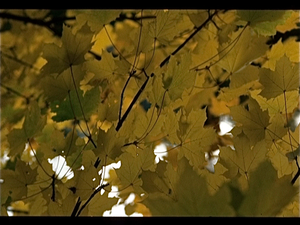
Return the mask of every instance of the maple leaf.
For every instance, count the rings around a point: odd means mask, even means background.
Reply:
[[[109,192],[104,192],[104,194],[97,194],[90,202],[88,206],[88,215],[97,216],[102,216],[104,212],[104,211],[108,210],[112,208],[112,206],[116,205],[119,199],[115,197],[112,198],[108,197]]]
[[[175,199],[169,197],[162,193],[160,194],[149,194],[148,198],[141,203],[145,204],[150,209],[152,216],[225,216],[234,215],[234,210],[229,204],[230,199],[227,188],[221,188],[215,195],[211,196],[208,192],[205,180],[196,173],[189,164],[186,159],[182,158],[178,163],[178,168],[176,172],[172,166],[168,163],[166,174],[169,178],[171,183],[171,192],[175,194]]]
[[[154,14],[156,18],[150,25],[149,33],[151,37],[156,38],[160,42],[164,44],[166,44],[174,38],[174,36],[181,32],[190,28],[191,29],[192,28],[192,24],[189,20],[185,20],[182,18],[181,11],[173,10],[161,11],[163,10],[157,10],[155,14]]]
[[[72,212],[75,204],[76,202],[76,195],[69,194],[65,199],[63,199],[61,204],[60,204],[57,202],[50,201],[48,205],[48,214],[51,216],[60,216],[71,215]]]
[[[94,9],[92,10],[85,10],[81,12],[76,16],[76,20],[77,20],[79,24],[83,24],[87,22],[87,23],[91,28],[91,30],[95,33],[97,33],[104,27],[102,26],[114,20],[121,12],[120,10],[98,10]]]
[[[110,81],[111,81],[115,78],[114,74],[117,70],[117,65],[116,65],[114,60],[112,54],[107,52],[108,51],[102,51],[101,59],[100,61],[95,59],[90,61],[86,61],[84,65],[85,65],[86,70],[93,73],[94,75],[90,81],[88,82],[92,84],[100,81],[107,79]]]
[[[14,129],[7,135],[8,141],[10,145],[10,155],[15,155],[22,152],[25,148],[25,144],[28,140],[29,139],[39,135],[42,131],[42,130],[46,123],[46,118],[45,116],[41,116],[41,111],[36,101],[32,101],[34,102],[31,102],[25,114],[25,119],[23,124],[22,129]]]
[[[280,212],[282,208],[289,203],[298,192],[297,188],[290,184],[290,177],[286,176],[279,179],[278,180],[276,170],[272,166],[270,162],[266,161],[258,166],[256,170],[250,173],[249,188],[244,194],[245,196],[238,210],[238,216],[276,216]]]
[[[80,29],[75,35],[74,35],[71,28],[63,24],[62,41],[62,46],[60,47],[55,44],[45,44],[43,51],[43,57],[48,61],[41,70],[41,73],[46,75],[51,74],[55,74],[59,75],[65,70],[69,68],[74,65],[79,65],[85,61],[84,56],[93,45],[92,40],[94,33],[92,32],[81,34]],[[86,30],[86,24],[81,29],[82,30]]]
[[[192,86],[194,83],[196,76],[196,72],[194,71],[189,72],[189,68],[191,64],[191,56],[190,54],[186,54],[181,57],[181,59],[180,63],[176,62],[176,58],[172,56],[168,64],[168,68],[166,73],[164,76],[164,88],[167,89],[171,100],[175,101],[177,99],[181,97],[184,90]]]
[[[121,167],[118,169],[116,169],[116,173],[121,182],[123,188],[125,188],[132,187],[135,192],[135,193],[140,194],[144,192],[141,187],[142,183],[142,181],[139,177],[140,173],[142,172],[141,169],[141,161],[137,158],[139,157],[133,157],[130,153],[126,152],[116,159],[121,161]]]
[[[103,131],[100,128],[98,132],[97,147],[94,151],[95,155],[100,157],[101,162],[100,163],[101,167],[103,164],[104,166],[115,162],[116,158],[120,156],[122,153],[121,147],[125,144],[125,138],[123,137],[117,136],[117,132],[114,127],[114,124],[113,126],[109,128],[107,132]]]
[[[272,71],[264,68],[260,70],[259,77],[259,81],[264,87],[260,94],[268,99],[276,97],[281,94],[285,92],[296,90],[299,88],[299,63],[298,63],[294,65],[290,62],[286,56],[284,56],[276,63],[275,70],[276,71]]]
[[[249,22],[251,27],[259,34],[260,34],[265,36],[270,35],[268,36],[275,35],[276,31],[276,26],[279,25],[284,24],[287,18],[291,16],[292,11],[284,10],[275,10],[277,11],[271,10],[239,10],[238,9],[237,14],[241,19]]]
[[[89,167],[79,171],[75,174],[74,178],[70,181],[69,185],[76,188],[76,195],[80,197],[83,201],[84,200],[88,199],[100,182],[100,177],[98,173],[99,168],[97,170],[94,166],[90,165]]]
[[[111,93],[109,93],[107,97],[99,103],[98,110],[98,118],[100,121],[104,121],[106,120],[110,122],[117,121],[118,119],[118,110],[120,105],[119,100],[115,94]]]
[[[72,75],[71,70],[65,70],[57,77],[56,78],[52,76],[44,76],[41,80],[41,81],[40,85],[43,90],[45,96],[47,100],[51,102],[57,100],[61,101],[62,100],[68,95],[68,91],[71,91],[75,89],[73,78],[74,78],[75,83],[76,87],[80,87],[80,81],[83,79],[84,75],[85,75],[81,65],[76,65],[78,66],[72,66],[72,71],[75,76]]]
[[[27,164],[19,159],[16,163],[15,171],[10,170],[6,169],[1,171],[1,179],[3,179],[3,183],[1,185],[1,195],[7,197],[7,196],[11,196],[13,200],[21,199],[23,197],[27,196],[28,186],[28,185],[32,184],[36,181],[37,173],[37,168],[33,169],[31,169],[29,165],[25,165]]]
[[[180,123],[179,124],[179,130],[177,134],[179,139],[180,139],[181,143],[177,145],[179,151],[178,158],[185,156],[190,162],[190,164],[196,168],[202,168],[205,159],[204,155],[208,148],[213,142],[215,140],[216,134],[212,127],[208,128],[204,128],[204,123],[206,119],[206,110],[192,110],[187,117],[184,122],[184,117],[186,117],[182,114]]]
[[[230,73],[234,73],[240,70],[247,65],[252,61],[263,55],[268,49],[268,45],[266,45],[267,38],[257,35],[252,33],[250,28],[246,27],[241,31],[239,30],[232,34],[230,45],[226,43],[219,47],[219,58],[221,59],[218,64],[220,66]]]
[[[248,175],[249,171],[253,171],[259,163],[265,160],[267,151],[266,145],[264,140],[256,143],[253,147],[250,145],[250,141],[244,133],[241,133],[233,139],[234,145],[234,150],[230,147],[220,147],[220,153],[221,163],[229,170],[224,173],[224,175],[229,178],[232,178],[236,176],[238,172],[242,175],[245,175],[248,180]]]
[[[249,98],[248,102],[248,106],[249,110],[247,110],[242,106],[240,105],[231,107],[230,110],[233,120],[243,125],[242,128],[243,131],[249,139],[252,145],[257,142],[265,138],[265,131],[267,127],[269,124],[269,116],[267,111],[262,111],[260,107],[256,101],[252,98]],[[235,131],[236,127],[232,129]]]
[[[84,110],[84,112],[87,119],[94,111],[97,107],[97,105],[99,101],[100,96],[100,92],[98,87],[96,87],[92,89],[88,91],[87,90],[83,97],[83,92],[80,88],[78,91],[79,96],[79,100],[77,99],[77,95],[75,90],[70,91],[70,95],[65,99],[62,101],[54,101],[50,104],[51,110],[51,111],[56,113],[57,114],[51,118],[55,121],[59,122],[76,118],[78,119],[82,119],[84,118],[82,114],[81,107],[81,105]]]

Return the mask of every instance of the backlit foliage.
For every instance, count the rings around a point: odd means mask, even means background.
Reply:
[[[182,216],[299,216],[299,109],[299,40],[293,36],[283,39],[275,40],[276,35],[299,29],[299,12],[290,10],[282,11],[230,10],[1,10],[1,176],[1,215],[101,216],[115,205],[125,204],[125,214],[139,213],[145,216],[177,215]],[[234,126],[230,133],[220,133],[221,120],[226,115]],[[158,157],[157,145],[164,145],[163,156]],[[131,204],[126,201],[133,193],[135,197]]]

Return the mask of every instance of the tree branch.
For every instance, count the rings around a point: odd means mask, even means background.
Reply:
[[[184,47],[188,41],[194,37],[208,22],[212,20],[212,18],[218,13],[217,9],[213,14],[209,15],[207,19],[198,27],[195,30],[184,42],[180,45],[168,56],[161,62],[160,67],[163,67],[169,60],[172,55],[174,55]]]

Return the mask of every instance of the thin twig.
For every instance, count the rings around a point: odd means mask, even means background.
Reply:
[[[89,198],[85,203],[83,206],[82,204],[82,206],[76,215],[76,217],[78,217],[82,211],[88,204],[97,193],[101,191],[101,189],[102,189],[109,185],[109,183],[105,184],[104,184],[96,188]],[[74,207],[74,209],[73,212],[75,209]],[[75,206],[76,208],[76,205]],[[73,213],[72,214],[73,216]]]
[[[219,11],[215,11],[214,13],[210,15],[210,13],[207,19],[198,27],[195,30],[184,42],[180,45],[168,56],[161,62],[160,67],[163,67],[169,60],[171,56],[173,56],[185,46],[187,42],[191,40],[207,23],[212,20],[212,19],[218,12]]]

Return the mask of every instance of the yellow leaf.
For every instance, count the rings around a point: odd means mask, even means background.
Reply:
[[[299,23],[299,10],[294,10],[296,11],[293,11],[290,17],[286,20],[284,24],[280,24],[276,26],[276,30],[282,33],[286,33],[284,32],[289,31],[293,29],[297,29],[298,28],[297,23]]]
[[[262,111],[262,110],[257,102],[252,98],[251,97],[248,101],[248,106],[249,110],[247,110],[242,106],[240,105],[231,107],[230,109],[233,120],[240,124],[242,124],[242,127],[241,127],[243,131],[250,140],[252,144],[256,143],[265,138],[265,130],[266,128],[269,124],[269,116],[267,111]],[[237,129],[236,126],[233,130]]]
[[[270,49],[267,53],[267,58],[268,60],[261,66],[264,68],[268,68],[272,70],[273,71],[275,71],[275,66],[277,61],[284,55],[285,51],[284,45],[283,44],[281,40],[281,38],[277,43],[272,46],[271,51]]]
[[[267,151],[266,145],[264,140],[257,142],[252,148],[250,141],[247,136],[243,132],[233,139],[234,145],[234,150],[230,147],[221,147],[220,152],[221,163],[229,170],[223,174],[228,178],[232,178],[236,176],[238,172],[242,175],[248,180],[249,171],[253,171],[257,167],[259,163],[265,160]]]
[[[212,127],[206,128],[203,127],[204,123],[206,119],[206,110],[201,110],[192,110],[187,117],[183,113],[181,116],[181,120],[179,124],[179,129],[178,136],[181,142],[177,146],[179,152],[178,157],[179,159],[184,156],[188,159],[190,163],[195,169],[202,168],[205,161],[205,152],[209,150],[209,148],[212,144],[216,137],[216,133]]]
[[[263,55],[268,48],[266,44],[267,38],[260,36],[260,37],[256,34],[252,33],[250,27],[246,27],[243,31],[238,30],[238,31],[232,34],[230,45],[226,43],[222,45],[219,49],[219,56],[221,60],[219,61],[218,65],[225,69],[228,73],[234,73],[238,71],[242,68],[247,65],[252,61]]]
[[[299,63],[293,65],[291,61],[285,56],[283,56],[276,64],[275,71],[267,70],[269,69],[261,69],[260,73],[259,74],[259,81],[264,87],[260,95],[267,98],[268,99],[273,98],[285,92],[296,90],[299,88]]]

